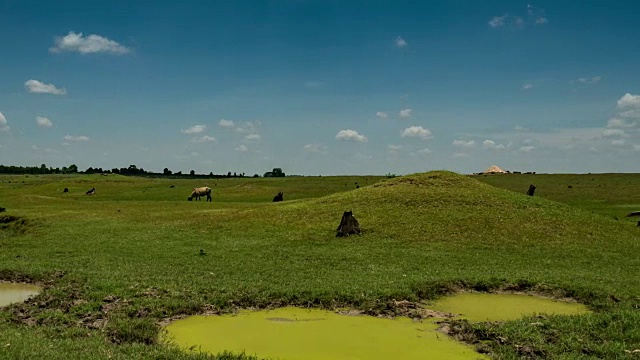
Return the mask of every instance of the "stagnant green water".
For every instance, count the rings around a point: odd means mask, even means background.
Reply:
[[[26,284],[8,283],[0,283],[0,307],[8,305],[17,302],[21,302],[27,299],[31,296],[36,295],[41,291],[40,287],[33,285]]]
[[[430,321],[419,322],[406,318],[389,319],[366,316],[348,316],[322,310],[288,307],[269,311],[242,311],[238,315],[218,316],[195,316],[176,321],[167,327],[168,337],[180,346],[186,348],[198,345],[202,350],[215,354],[226,350],[238,353],[243,352],[263,358],[288,359],[336,359],[449,359],[454,360],[486,358],[477,353],[470,347],[449,338],[445,335],[436,332],[437,325]]]
[[[505,321],[518,319],[526,315],[532,315],[537,313],[570,315],[586,313],[590,311],[582,304],[557,301],[551,299],[530,295],[502,294],[472,293],[463,293],[442,298],[429,307],[431,309],[454,314],[459,315],[458,318],[463,318],[472,321]]]
[[[322,310],[288,307],[265,311],[243,311],[236,315],[212,316],[192,316],[167,325],[165,339],[185,348],[191,347],[215,354],[225,351],[255,355],[261,358],[286,359],[334,359],[338,360],[355,359],[487,359],[484,355],[476,353],[472,348],[436,331],[438,319],[416,321],[406,318],[389,319],[366,316],[350,316]],[[459,315],[472,321],[496,321],[517,319],[524,315],[536,313],[557,314],[580,314],[588,311],[583,305],[555,301],[545,298],[521,295],[469,294],[460,294],[439,300],[430,308]]]

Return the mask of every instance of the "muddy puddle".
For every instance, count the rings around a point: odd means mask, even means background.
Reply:
[[[324,310],[288,307],[262,311],[243,311],[234,315],[193,316],[175,321],[167,326],[162,340],[175,343],[182,348],[216,354],[225,351],[255,355],[260,358],[285,359],[333,359],[337,360],[356,359],[489,359],[484,355],[475,352],[473,348],[437,331],[439,318],[431,318],[420,321],[402,317],[392,319],[358,315],[344,315]],[[430,309],[457,314],[472,321],[495,321],[516,319],[528,314],[539,313],[581,314],[588,310],[580,304],[560,302],[545,298],[523,295],[461,294],[445,298],[433,304]]]
[[[13,303],[20,302],[27,300],[29,297],[37,295],[41,290],[41,288],[37,286],[28,284],[6,283],[0,283],[0,307],[8,305]]]
[[[502,321],[515,320],[527,315],[532,315],[540,313],[551,314],[571,315],[582,314],[589,312],[586,306],[578,303],[559,301],[547,298],[531,295],[509,294],[467,293],[461,293],[455,295],[442,298],[433,304],[428,306],[430,309],[458,315],[457,318],[462,318],[467,320],[480,322],[485,321]]]

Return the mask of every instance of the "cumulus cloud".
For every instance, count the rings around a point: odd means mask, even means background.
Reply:
[[[527,153],[532,151],[536,148],[534,146],[528,145],[527,146],[523,146],[518,149],[520,150],[518,151]]]
[[[196,134],[204,132],[206,129],[207,128],[206,125],[195,125],[185,130],[181,130],[182,133],[190,135],[192,134]]]
[[[203,135],[205,136],[195,137],[190,141],[197,143],[215,142],[216,140],[215,138],[207,135]]]
[[[380,112],[380,111],[376,113],[376,116],[379,118],[386,119],[388,117],[388,113],[384,112]]]
[[[612,140],[611,143],[612,145],[617,146],[623,146],[625,144],[625,140],[623,139],[615,139],[617,140]]]
[[[399,145],[389,144],[387,147],[388,152],[392,155],[397,155],[400,150],[402,149],[402,145]]]
[[[92,34],[85,37],[82,32],[78,33],[71,31],[65,36],[55,38],[55,46],[48,49],[52,53],[58,53],[66,51],[73,52],[78,52],[84,55],[94,53],[106,53],[118,55],[128,54],[132,50],[110,39],[98,35]]]
[[[235,126],[233,121],[229,120],[221,119],[218,124],[222,127],[225,128],[232,128]]]
[[[407,118],[412,116],[412,109],[406,108],[408,109],[404,109],[400,110],[399,115],[400,118]]]
[[[10,130],[10,128],[8,125],[8,123],[6,117],[0,111],[0,131],[6,132]]]
[[[38,126],[42,127],[46,127],[49,128],[53,126],[53,124],[49,119],[45,117],[37,116],[36,118],[36,122]]]
[[[242,152],[247,152],[249,150],[247,146],[243,145],[240,145],[234,149],[235,151]]]
[[[518,125],[514,127],[514,131],[515,130],[519,132],[525,132],[529,130],[529,129],[526,128],[522,126]]]
[[[638,122],[631,122],[625,119],[615,118],[611,118],[607,123],[607,128],[633,128],[637,126],[638,126]]]
[[[419,138],[423,140],[427,140],[432,138],[432,132],[428,129],[426,129],[421,126],[411,126],[407,128],[402,132],[401,137],[415,137]]]
[[[245,140],[251,140],[249,141],[256,140],[260,140],[261,138],[262,137],[258,134],[250,134],[245,137]]]
[[[634,150],[636,151],[640,151],[640,145],[633,145]]]
[[[624,130],[616,128],[608,128],[603,131],[603,136],[606,137],[628,137]]]
[[[78,136],[66,135],[65,137],[64,135],[64,140],[68,141],[79,142],[84,142],[89,141],[89,138],[86,136]]]
[[[26,81],[24,85],[27,90],[31,93],[40,93],[58,95],[66,95],[66,89],[64,88],[61,89],[57,88],[52,84],[46,84],[39,81],[31,79],[31,80]]]
[[[368,141],[367,137],[358,133],[357,131],[348,129],[343,129],[345,130],[340,130],[337,134],[335,138],[337,140],[350,141],[354,141],[358,142],[365,143]]]
[[[524,90],[529,90],[533,88],[534,86],[535,85],[528,83],[524,83],[526,84],[523,84],[521,89]]]
[[[397,48],[403,48],[407,46],[408,45],[406,41],[400,36],[399,36],[395,39],[394,43]]]
[[[236,131],[240,133],[244,133],[257,134],[261,124],[260,121],[251,121],[247,122],[244,122],[236,125]]]
[[[431,150],[428,148],[424,148],[419,150],[418,149],[417,153],[423,155],[431,153]]]
[[[451,154],[451,158],[461,158],[469,156],[467,155],[469,154],[458,152]]]
[[[545,17],[538,17],[535,22],[535,23],[539,25],[546,24],[548,23],[548,19]]]
[[[487,139],[488,140],[483,141],[482,145],[484,149],[491,150],[503,150],[507,147],[503,144],[496,144],[495,141]]]
[[[310,143],[312,144],[307,144],[303,146],[304,151],[312,153],[320,153],[326,151],[327,147],[325,145],[317,143]]]
[[[640,108],[640,95],[633,95],[627,92],[624,96],[617,101],[617,104],[619,108],[636,108],[636,107]]]
[[[508,15],[504,14],[506,15],[500,16],[494,16],[494,17],[490,19],[488,23],[490,27],[494,28],[501,27],[505,25],[505,20],[507,19]]]
[[[471,148],[475,147],[475,141],[473,140],[466,141],[461,139],[455,139],[452,144],[457,147],[466,148]]]

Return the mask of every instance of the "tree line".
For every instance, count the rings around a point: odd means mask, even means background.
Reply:
[[[214,174],[211,172],[208,174],[196,174],[194,170],[184,174],[180,171],[174,172],[166,168],[160,173],[149,172],[134,165],[129,165],[129,167],[106,169],[90,167],[84,171],[80,171],[76,165],[72,164],[67,167],[58,168],[48,167],[44,163],[40,166],[6,166],[0,164],[0,174],[73,174],[77,173],[94,174],[98,173],[103,174],[107,174],[111,173],[116,174],[132,176],[171,177],[196,177],[219,178],[242,178],[247,177],[244,172],[240,173],[230,171],[225,174]],[[274,168],[273,170],[264,174],[264,177],[284,177],[285,175],[281,168]],[[261,177],[257,173],[251,177]]]

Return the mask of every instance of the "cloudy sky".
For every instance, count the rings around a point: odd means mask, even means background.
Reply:
[[[67,166],[112,168],[133,165],[158,172],[167,167],[174,171],[263,173],[279,166],[288,174],[404,174],[441,168],[464,173],[480,171],[494,164],[510,170],[549,172],[640,172],[640,25],[640,3],[633,1],[386,1],[343,0],[211,1],[102,1],[0,0],[0,164]]]

